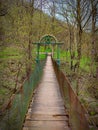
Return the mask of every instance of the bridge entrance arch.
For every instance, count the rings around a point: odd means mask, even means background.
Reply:
[[[54,53],[54,46],[58,47],[57,48],[57,62],[59,66],[60,64],[60,47],[63,43],[57,41],[56,37],[52,35],[47,34],[47,35],[42,36],[40,40],[39,41],[39,42],[32,43],[37,45],[37,51],[36,62],[39,63],[40,59],[39,57],[40,53],[39,54],[40,48],[40,46],[44,46],[47,47],[48,45],[48,48],[51,44],[52,48],[52,57]]]

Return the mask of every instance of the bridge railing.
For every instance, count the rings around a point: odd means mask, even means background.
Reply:
[[[81,104],[77,96],[73,90],[68,80],[65,75],[59,68],[57,64],[53,59],[52,62],[53,60],[53,64],[57,78],[59,82],[61,94],[62,94],[64,100],[65,106],[68,111],[69,117],[69,122],[70,126],[72,129],[73,130],[90,130],[88,122],[86,117],[87,113],[83,106]]]
[[[0,130],[22,130],[22,127],[25,117],[26,114],[31,100],[33,95],[33,92],[35,88],[38,84],[42,74],[44,65],[45,65],[45,61],[43,61],[36,65],[36,66],[29,79],[25,81],[22,87],[23,88],[20,88],[19,92],[17,92],[12,96],[13,98],[12,100],[12,97],[8,104],[6,109],[5,110],[4,115],[0,121]]]

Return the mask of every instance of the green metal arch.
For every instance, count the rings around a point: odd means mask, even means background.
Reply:
[[[57,40],[54,36],[48,34],[41,37],[43,38],[40,39],[40,43],[48,45],[50,44],[54,44],[58,41]]]
[[[36,62],[39,63],[39,59],[40,51],[39,53],[40,47],[41,46],[46,46],[51,45],[52,46],[56,45],[57,47],[57,62],[59,66],[60,64],[60,47],[63,43],[57,41],[56,37],[52,35],[48,34],[47,34],[43,36],[42,36],[40,40],[39,41],[39,42],[32,43],[37,45],[37,53]],[[52,49],[52,53],[54,49],[54,48],[53,46]],[[52,55],[53,57],[53,52]],[[46,52],[46,54],[47,54],[47,53]]]

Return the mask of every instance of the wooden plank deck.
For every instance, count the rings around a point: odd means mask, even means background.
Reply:
[[[23,130],[70,130],[69,126],[68,125],[68,116],[67,116],[63,101],[63,100],[60,93],[59,86],[55,73],[53,67],[51,59],[50,55],[49,57],[48,55],[46,64],[44,68],[44,72],[42,78],[42,79],[38,87],[35,92],[34,96],[30,105],[23,128]]]

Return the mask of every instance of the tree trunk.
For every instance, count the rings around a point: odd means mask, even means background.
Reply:
[[[81,44],[82,36],[82,32],[81,19],[81,8],[80,3],[81,5],[81,0],[77,0],[77,23],[78,35],[77,33],[78,36],[77,41],[78,39],[77,44],[77,51],[78,55],[77,60],[77,81],[76,92],[78,96],[79,93],[79,86],[80,72],[80,66],[81,52]]]
[[[32,38],[31,40],[32,36],[32,24],[33,26],[32,19],[34,11],[34,0],[31,0],[30,7],[29,7],[31,18],[30,17],[30,21],[29,25],[30,23],[29,28],[30,28],[29,35],[28,48],[28,57],[27,70],[27,77],[29,78],[32,68]]]
[[[95,1],[91,0],[92,14],[92,28],[91,41],[92,46],[91,53],[92,62],[91,63],[91,75],[92,73],[94,77],[94,74],[95,76],[93,66],[96,65],[96,78],[97,76],[97,70],[98,72],[97,68],[98,70],[97,63],[97,57],[96,44],[95,36],[96,24],[96,16],[97,14],[96,9],[97,11]]]
[[[73,50],[72,45],[73,44],[72,37],[72,32],[71,28],[69,27],[70,29],[69,30],[70,40],[69,38],[70,44],[70,60],[71,58],[70,63],[70,68],[72,71],[73,67],[73,52],[72,48]]]

